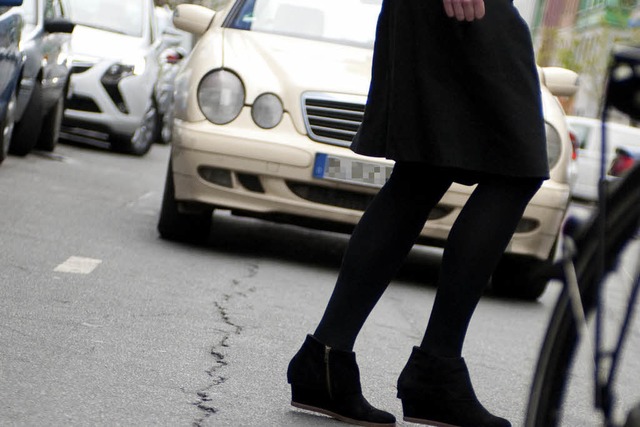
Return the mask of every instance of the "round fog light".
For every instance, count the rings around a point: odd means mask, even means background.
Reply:
[[[253,104],[251,112],[252,117],[255,123],[262,128],[270,129],[278,125],[282,119],[284,111],[283,105],[279,97],[273,94],[267,93],[259,96]]]

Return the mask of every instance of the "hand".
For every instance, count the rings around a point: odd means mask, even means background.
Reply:
[[[443,0],[445,11],[448,17],[455,18],[459,21],[472,21],[484,17],[485,11],[484,0]]]

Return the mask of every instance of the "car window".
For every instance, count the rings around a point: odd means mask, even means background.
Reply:
[[[58,18],[65,17],[65,11],[64,6],[60,0],[45,0],[45,18],[48,19]]]
[[[143,35],[144,20],[145,20],[143,0],[69,0],[70,7],[69,14],[73,22],[77,24],[133,36],[140,37]]]
[[[640,146],[640,129],[636,130],[630,126],[627,130],[619,129],[611,129],[609,135],[614,146],[635,147]]]
[[[44,13],[45,19],[52,19],[60,16],[59,3],[53,0],[46,0],[45,3],[45,8]]]
[[[37,23],[37,13],[38,11],[37,0],[24,0],[22,6],[20,6],[22,10],[23,15],[23,19],[25,23],[35,26]]]
[[[589,140],[588,139],[592,128],[586,125],[579,124],[573,123],[569,125],[571,129],[574,133],[578,140],[580,149],[588,149]]]
[[[284,35],[294,37],[328,41],[344,44],[351,44],[372,47],[375,36],[375,30],[382,0],[244,0],[241,6],[236,9],[227,26],[231,28]]]

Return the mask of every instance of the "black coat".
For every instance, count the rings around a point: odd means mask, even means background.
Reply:
[[[485,175],[548,178],[545,134],[538,77],[529,30],[510,0],[485,0],[486,14],[483,19],[471,22],[460,22],[446,16],[441,0],[383,0],[377,31],[372,70],[372,79],[363,122],[351,146],[353,151],[369,156],[384,157],[398,161],[413,161],[460,172],[465,178]]]

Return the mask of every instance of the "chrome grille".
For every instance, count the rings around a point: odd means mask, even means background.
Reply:
[[[366,100],[365,96],[311,92],[307,92],[302,95],[303,115],[307,131],[310,138],[317,141],[342,146],[349,146],[363,119]]]

